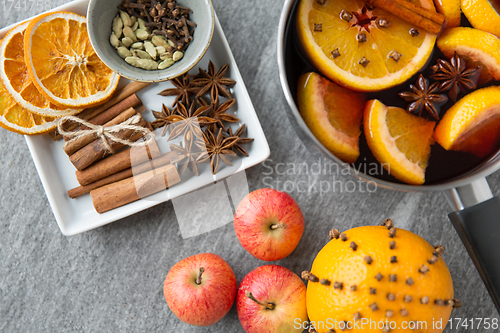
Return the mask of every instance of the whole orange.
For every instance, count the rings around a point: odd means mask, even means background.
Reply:
[[[447,323],[453,307],[459,306],[459,302],[453,299],[454,295],[452,279],[444,260],[440,257],[444,249],[442,246],[434,247],[421,237],[409,231],[394,228],[392,221],[387,219],[382,226],[367,226],[351,229],[341,234],[335,229],[330,234],[331,241],[320,251],[313,264],[311,272],[304,272],[303,277],[309,280],[307,290],[307,309],[311,323],[319,333],[333,332],[348,328],[348,332],[405,332],[415,328],[420,332],[442,332]]]

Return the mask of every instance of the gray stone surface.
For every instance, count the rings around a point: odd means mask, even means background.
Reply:
[[[243,332],[234,307],[224,319],[211,328],[191,327],[180,322],[167,307],[162,290],[163,281],[170,267],[187,256],[208,251],[219,254],[232,266],[239,281],[251,270],[264,263],[250,256],[239,244],[231,224],[199,237],[186,240],[181,238],[171,203],[166,203],[104,227],[73,237],[64,237],[59,231],[23,137],[0,129],[0,331],[5,332],[230,332]],[[375,224],[391,216],[397,225],[417,233],[433,244],[441,243],[448,248],[444,256],[453,277],[456,295],[465,305],[452,313],[452,317],[499,318],[497,313],[477,272],[447,218],[449,209],[441,193],[399,193],[380,189],[375,193],[331,192],[327,194],[290,192],[302,208],[307,224],[303,238],[293,254],[278,263],[298,273],[310,267],[312,260],[327,240],[329,230],[333,227],[344,229],[367,224]],[[293,132],[286,116],[287,108],[279,85],[276,58],[276,40],[277,26],[283,0],[256,0],[252,1],[214,0],[214,5],[268,138],[272,152],[269,162],[246,171],[252,190],[272,185],[282,187],[287,180],[296,183],[309,177],[317,181],[329,181],[333,175],[279,175],[275,168],[278,163],[299,163],[305,161],[310,165],[318,160],[307,151]],[[38,13],[23,10],[0,8],[0,28]],[[489,180],[495,194],[500,194],[500,173],[495,173]],[[51,7],[67,2],[63,0],[47,0]],[[355,178],[334,175],[344,183]],[[475,330],[461,328],[456,332],[470,332]]]

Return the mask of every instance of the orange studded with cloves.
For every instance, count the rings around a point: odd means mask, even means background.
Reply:
[[[332,327],[327,323],[359,322],[358,326],[345,332],[409,332],[400,327],[404,323],[427,321],[427,329],[421,327],[416,332],[442,332],[455,305],[460,303],[454,297],[452,278],[442,256],[442,247],[434,247],[421,237],[409,231],[393,227],[387,220],[380,226],[369,226],[354,228],[343,232],[349,241],[343,241],[337,232],[315,258],[310,274],[321,280],[333,281],[330,285],[309,280],[307,288],[307,308],[309,317],[318,333],[328,333]],[[390,321],[396,328],[360,326],[364,317],[366,322],[372,321],[376,323]],[[433,322],[443,321],[442,328],[433,328]],[[333,328],[337,332],[343,332],[338,326]],[[352,242],[356,244],[354,250]]]

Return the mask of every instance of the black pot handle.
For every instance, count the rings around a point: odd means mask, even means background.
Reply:
[[[466,248],[482,278],[490,294],[497,309],[500,314],[500,198],[495,197],[488,200],[467,208],[463,207],[461,211],[455,212],[448,215],[450,219]]]

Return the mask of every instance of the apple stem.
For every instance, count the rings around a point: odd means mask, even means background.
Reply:
[[[274,230],[275,230],[279,228],[287,229],[285,228],[287,227],[286,224],[279,222],[279,223],[271,225],[271,229]]]
[[[270,310],[274,310],[275,308],[275,304],[270,302],[266,303],[259,301],[253,296],[251,292],[247,291],[246,290],[245,296],[253,301],[258,304],[265,307]]]
[[[196,284],[199,285],[201,284],[202,280],[202,274],[203,274],[205,270],[204,267],[201,267],[197,278],[196,280]]]

